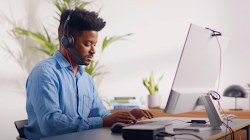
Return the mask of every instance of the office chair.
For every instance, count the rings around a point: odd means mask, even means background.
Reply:
[[[14,123],[19,134],[20,135],[15,138],[18,140],[27,140],[24,134],[24,133],[23,129],[25,125],[28,125],[28,120],[18,120],[20,121],[15,121]]]

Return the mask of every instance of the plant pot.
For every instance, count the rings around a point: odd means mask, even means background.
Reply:
[[[152,108],[159,109],[161,104],[161,98],[159,97],[162,97],[158,94],[153,94],[155,95],[148,95],[148,108]]]

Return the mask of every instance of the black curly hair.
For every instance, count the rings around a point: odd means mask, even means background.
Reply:
[[[59,41],[61,41],[61,39],[64,33],[64,24],[66,20],[70,13],[70,19],[68,25],[69,33],[72,34],[75,32],[80,31],[90,30],[93,31],[99,31],[103,29],[106,24],[106,22],[101,18],[99,18],[97,13],[95,12],[91,12],[84,9],[80,9],[76,8],[75,10],[67,10],[65,9],[62,13],[60,19],[60,24],[58,29],[58,33]]]

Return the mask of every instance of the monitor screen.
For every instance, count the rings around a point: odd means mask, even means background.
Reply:
[[[216,83],[221,66],[221,59],[226,49],[229,39],[223,36],[212,36],[213,32],[204,28],[191,24],[189,29],[185,43],[181,54],[175,76],[170,93],[164,112],[170,114],[174,113],[178,113],[189,112],[195,110],[199,105],[199,97],[207,93],[212,90],[216,91]],[[218,41],[221,45],[219,47]]]

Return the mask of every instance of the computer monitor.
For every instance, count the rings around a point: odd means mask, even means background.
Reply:
[[[200,106],[204,106],[211,125],[205,128],[219,129],[222,124],[222,119],[217,108],[215,107],[211,98],[207,93],[210,91],[216,91],[216,83],[221,66],[220,64],[221,56],[225,50],[229,39],[221,36],[212,36],[213,31],[191,24],[188,33],[181,55],[171,90],[164,112],[170,114],[181,113],[193,111],[198,109],[196,108]],[[222,48],[220,49],[218,42],[220,43]],[[202,131],[198,127],[197,131]],[[199,109],[203,108],[198,108]]]

